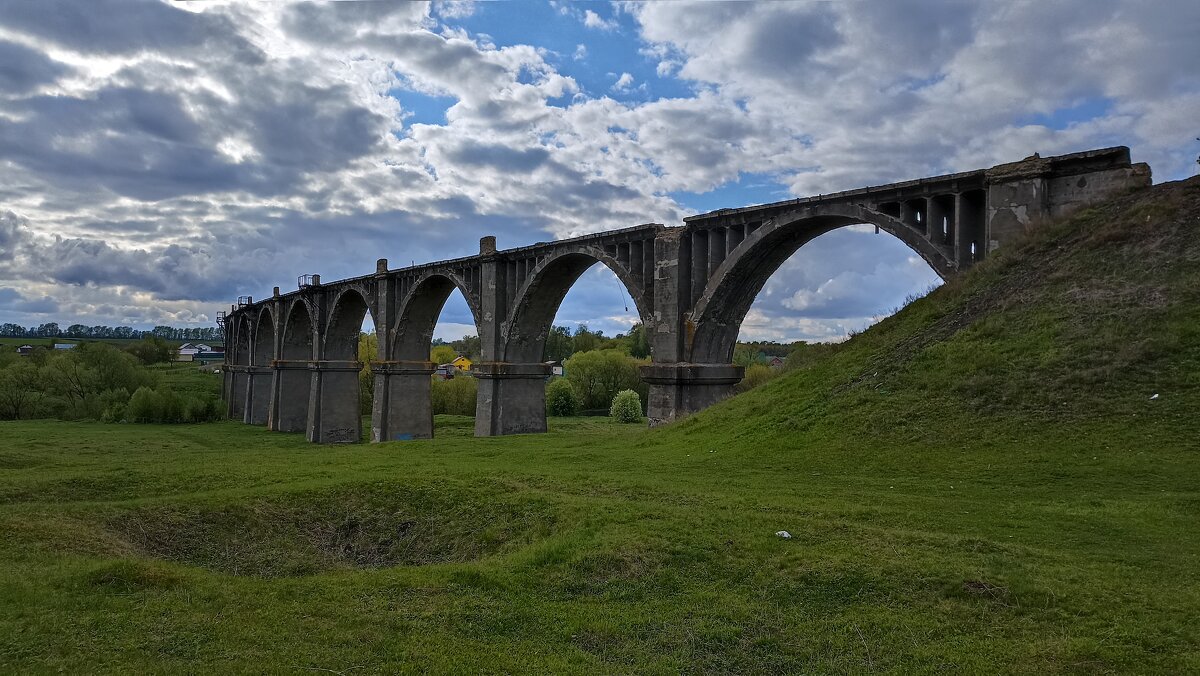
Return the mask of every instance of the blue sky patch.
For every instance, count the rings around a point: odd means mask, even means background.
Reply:
[[[406,116],[405,121],[406,127],[415,124],[446,125],[447,121],[446,111],[458,101],[457,97],[449,96],[437,96],[404,89],[391,89],[388,94],[400,102]]]
[[[1106,116],[1113,106],[1113,100],[1101,97],[1087,98],[1073,106],[1057,109],[1047,114],[1033,113],[1019,117],[1016,121],[1017,126],[1034,125],[1039,125],[1056,130],[1068,129],[1073,124],[1084,122]]]
[[[703,193],[679,191],[669,192],[668,196],[687,209],[697,214],[704,213],[724,208],[736,208],[786,200],[793,197],[785,186],[767,174],[741,172],[737,181],[731,181],[713,190]]]

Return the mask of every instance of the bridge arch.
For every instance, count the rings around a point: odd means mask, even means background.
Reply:
[[[234,338],[233,342],[234,348],[231,363],[238,365],[249,365],[251,357],[251,338],[252,330],[249,318],[246,313],[239,313],[236,317]]]
[[[933,243],[915,228],[890,215],[855,204],[834,204],[800,209],[774,217],[742,241],[710,276],[707,284],[689,314],[690,341],[687,347],[687,361],[695,363],[727,363],[731,361],[741,325],[757,296],[772,275],[799,249],[819,236],[839,228],[859,224],[873,225],[897,238],[924,260],[943,280],[956,270],[953,253]]]
[[[340,290],[333,298],[323,337],[322,351],[321,355],[324,360],[343,361],[356,361],[358,356],[359,337],[365,317],[370,312],[374,320],[372,297],[366,290],[357,286],[349,286]]]
[[[538,263],[517,293],[503,330],[505,361],[519,363],[537,363],[543,360],[545,343],[557,312],[566,295],[584,273],[599,262],[615,274],[632,300],[644,325],[652,320],[652,301],[630,272],[615,259],[597,247],[584,246],[580,247],[564,247]]]
[[[253,346],[250,363],[255,366],[269,366],[275,357],[275,324],[274,309],[269,305],[265,305],[259,309],[256,317],[252,342]]]
[[[292,301],[285,312],[282,327],[280,346],[280,359],[288,361],[310,361],[316,359],[313,348],[314,344],[314,330],[313,311],[307,299],[297,299]]]
[[[483,333],[480,321],[480,310],[472,299],[470,288],[462,278],[450,271],[434,271],[424,275],[414,284],[408,294],[400,301],[396,322],[392,329],[390,360],[421,362],[428,360],[434,331],[446,302],[457,288],[465,299],[478,335]]]

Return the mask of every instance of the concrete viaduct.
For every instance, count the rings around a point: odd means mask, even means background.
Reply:
[[[546,431],[543,348],[558,307],[576,279],[597,262],[613,270],[632,298],[651,341],[652,363],[641,370],[650,390],[648,409],[651,425],[666,423],[702,409],[728,396],[744,371],[730,363],[740,326],[755,297],[775,270],[801,246],[824,233],[850,224],[870,224],[902,240],[944,278],[966,269],[1040,221],[1060,216],[1113,192],[1151,184],[1147,165],[1131,164],[1127,147],[1119,147],[1045,158],[1035,157],[991,168],[692,216],[680,228],[650,224],[497,252],[494,237],[483,237],[478,255],[392,270],[381,258],[372,274],[330,283],[315,276],[297,290],[258,301],[243,297],[224,319],[226,350],[224,393],[231,417],[282,432],[305,432],[311,442],[353,442],[361,440],[357,348],[363,320],[369,310],[378,332],[379,361],[369,364],[375,378],[371,441],[432,437],[430,378],[435,366],[428,360],[434,328],[444,303],[456,288],[467,299],[481,339],[482,357],[472,370],[478,385],[476,436]]]

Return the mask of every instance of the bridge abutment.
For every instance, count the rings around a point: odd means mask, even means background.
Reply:
[[[518,363],[488,362],[474,365],[473,370],[478,386],[475,432],[475,436],[492,436],[516,434],[547,432],[545,397],[545,383],[550,374],[550,367],[541,363]]]
[[[418,439],[429,439],[433,437],[433,421],[431,395],[431,378],[436,366],[431,362],[376,362],[371,364],[374,380],[374,391],[371,438],[372,442]]]
[[[361,418],[359,384],[359,373],[363,365],[356,361],[313,361],[310,367],[309,413],[306,438],[315,443],[352,443],[361,440]]]
[[[674,364],[653,364],[640,367],[642,379],[649,384],[648,409],[649,422],[652,427],[669,423],[704,409],[732,395],[736,384],[742,380],[745,374],[744,367],[728,364],[702,364],[678,363]]]

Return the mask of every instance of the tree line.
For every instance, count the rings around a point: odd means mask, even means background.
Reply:
[[[149,366],[161,359],[165,342],[159,337],[143,339],[143,350],[123,349],[101,342],[89,342],[67,351],[36,350],[30,355],[20,356],[15,353],[0,352],[0,419],[56,418],[66,420],[100,420],[106,422],[205,422],[220,419],[224,408],[209,382],[201,380],[198,387],[178,392],[160,382],[163,371]]]
[[[635,323],[628,333],[622,333],[609,337],[601,330],[591,331],[587,325],[581,324],[573,330],[566,326],[552,326],[545,344],[544,357],[546,361],[564,361],[576,353],[610,349],[622,350],[638,360],[650,357],[650,346],[647,334],[641,323]],[[480,339],[476,336],[465,336],[458,340],[447,342],[437,338],[432,342],[435,347],[443,345],[448,346],[454,350],[456,354],[465,356],[477,361],[481,353]]]
[[[223,342],[224,337],[221,327],[194,327],[184,328],[165,326],[157,326],[149,330],[140,330],[127,326],[112,327],[103,325],[87,326],[80,324],[69,325],[64,331],[57,322],[48,322],[36,326],[26,327],[13,323],[0,324],[0,337],[27,338],[119,339],[137,339],[155,337],[167,340]]]

